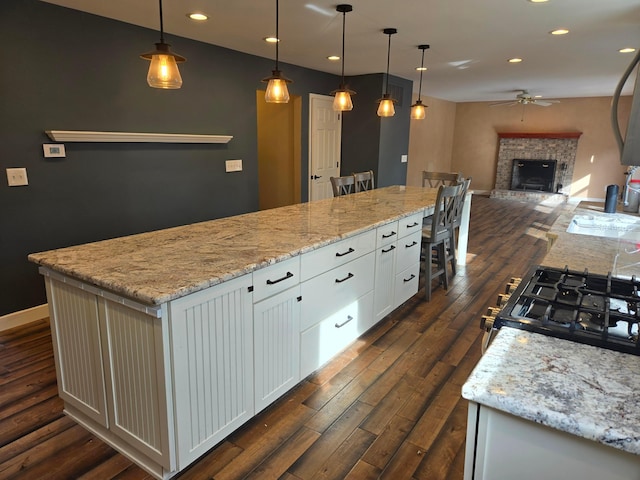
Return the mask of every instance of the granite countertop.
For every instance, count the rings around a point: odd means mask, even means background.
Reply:
[[[522,418],[634,454],[640,454],[640,399],[637,394],[640,390],[640,357],[506,327],[502,327],[462,388],[462,396],[467,399]]]
[[[30,261],[55,271],[149,305],[158,305],[208,287],[374,228],[394,220],[434,207],[437,190],[418,187],[392,186],[340,197],[300,204],[134,235],[28,255]]]
[[[547,233],[550,244],[549,251],[542,261],[541,265],[560,268],[567,266],[572,270],[582,271],[586,269],[593,273],[606,274],[610,272],[615,276],[630,277],[634,275],[640,276],[640,243],[632,238],[610,238],[571,233],[566,231],[575,215],[586,215],[605,218],[608,214],[603,213],[603,203],[583,202],[576,206],[567,205]],[[628,216],[626,212],[618,212]]]

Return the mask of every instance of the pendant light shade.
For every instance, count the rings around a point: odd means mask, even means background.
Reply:
[[[345,25],[346,13],[352,11],[352,6],[348,4],[341,4],[336,7],[337,11],[343,14],[342,39],[342,67],[341,82],[339,88],[330,93],[335,96],[333,104],[333,110],[338,111],[349,111],[353,109],[353,105],[351,97],[355,92],[347,88],[344,79],[344,66],[345,44]]]
[[[390,57],[391,35],[397,33],[397,29],[393,28],[384,28],[383,33],[389,37],[388,42],[387,68],[386,73],[386,83],[385,92],[379,102],[377,113],[379,117],[390,117],[395,115],[395,110],[394,105],[395,101],[388,92],[389,84],[389,71]]]
[[[155,44],[156,48],[155,50],[141,55],[141,58],[151,61],[147,77],[147,81],[150,87],[165,89],[179,89],[182,85],[182,79],[177,64],[187,60],[183,57],[170,51],[170,45],[164,42],[162,0],[159,0],[160,26],[160,42]]]
[[[424,54],[425,50],[430,48],[430,46],[425,44],[426,45],[419,45],[418,47],[422,52],[422,58],[420,70],[420,78],[418,99],[417,99],[416,103],[411,106],[411,119],[420,120],[424,119],[426,116],[426,110],[427,106],[424,105],[421,100],[421,95],[422,79],[424,68]]]
[[[288,90],[287,83],[291,83],[291,80],[283,76],[279,69],[279,35],[279,1],[276,0],[276,38],[275,45],[276,51],[275,64],[275,68],[272,72],[272,75],[263,79],[262,81],[267,83],[266,93],[265,94],[265,101],[268,103],[288,103],[290,98]]]

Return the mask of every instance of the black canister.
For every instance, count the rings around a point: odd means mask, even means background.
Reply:
[[[616,213],[617,200],[619,191],[619,186],[615,184],[607,186],[606,193],[605,205],[604,210],[605,213]]]

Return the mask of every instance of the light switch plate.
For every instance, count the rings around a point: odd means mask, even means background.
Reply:
[[[406,163],[408,160],[408,155],[405,154],[401,156],[401,163]]]
[[[238,159],[239,160],[228,160],[225,162],[226,172],[231,172],[242,171],[242,160]]]
[[[8,184],[8,186],[24,186],[28,185],[27,173],[26,168],[8,168],[6,169]]]

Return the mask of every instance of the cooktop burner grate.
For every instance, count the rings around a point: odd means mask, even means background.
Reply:
[[[541,266],[532,269],[521,281],[493,322],[493,328],[499,328],[504,325],[610,349],[640,355],[639,331],[640,319],[639,309],[640,299],[640,282],[634,278],[626,279],[603,275]]]

